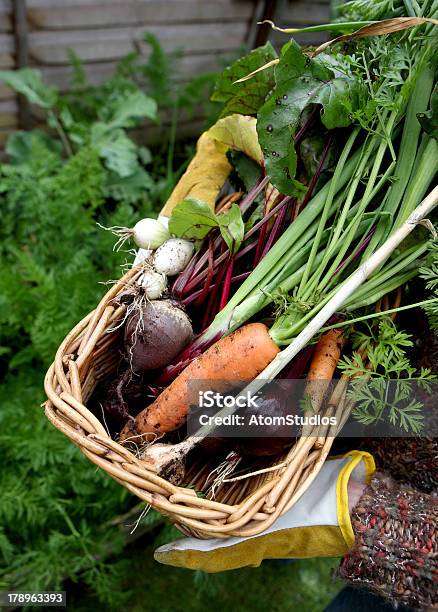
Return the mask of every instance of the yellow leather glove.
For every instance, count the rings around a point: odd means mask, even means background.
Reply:
[[[210,572],[217,572],[249,566],[258,567],[264,559],[283,558],[307,558],[320,556],[329,557],[343,556],[354,543],[354,535],[350,519],[348,492],[355,489],[355,485],[363,485],[367,484],[375,470],[374,460],[368,452],[352,451],[341,457],[327,461],[312,484],[295,505],[262,534],[249,538],[236,538],[203,540],[192,538],[183,538],[160,547],[155,552],[155,560],[164,564]]]

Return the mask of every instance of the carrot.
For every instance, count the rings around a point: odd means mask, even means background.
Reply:
[[[305,394],[310,400],[312,407],[314,413],[318,412],[321,407],[324,397],[337,366],[345,340],[343,332],[338,329],[333,329],[323,334],[316,345],[308,373]]]
[[[338,329],[333,329],[323,334],[316,345],[312,358],[307,378],[308,381],[317,380],[331,380],[337,366],[345,339],[342,330]]]
[[[154,402],[126,424],[120,435],[121,440],[134,436],[141,436],[145,441],[152,438],[144,434],[153,434],[153,437],[179,428],[185,422],[189,408],[188,385],[191,380],[209,382],[215,381],[215,392],[221,392],[232,388],[233,381],[252,381],[271,362],[280,350],[271,338],[267,327],[261,323],[251,323],[222,338],[187,366],[179,375],[157,398]]]

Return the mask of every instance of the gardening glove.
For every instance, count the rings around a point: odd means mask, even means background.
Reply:
[[[217,572],[249,566],[258,567],[264,559],[285,558],[337,557],[342,556],[353,546],[355,539],[350,519],[348,491],[358,490],[357,496],[350,508],[355,504],[359,497],[364,485],[369,482],[375,470],[374,460],[368,452],[352,451],[342,457],[333,459],[326,462],[312,484],[295,505],[262,534],[248,538],[231,537],[227,539],[216,538],[207,540],[192,538],[184,538],[158,548],[155,552],[155,560],[164,564],[212,572]]]

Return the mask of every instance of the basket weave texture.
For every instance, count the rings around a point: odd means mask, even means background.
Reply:
[[[215,491],[214,499],[198,495],[196,491],[205,491],[208,477],[217,466],[204,461],[191,464],[189,458],[184,483],[178,486],[162,478],[139,456],[111,438],[101,422],[86,406],[98,382],[109,379],[116,371],[120,357],[117,346],[118,334],[112,331],[122,319],[126,308],[115,298],[133,283],[141,272],[141,266],[136,266],[108,291],[96,308],[74,327],[61,344],[54,360],[45,377],[45,389],[48,399],[45,405],[45,414],[54,426],[64,434],[95,464],[139,498],[170,519],[182,533],[199,538],[240,536],[244,537],[259,534],[273,524],[278,517],[290,509],[312,482],[325,461],[334,438],[316,430],[310,435],[299,439],[287,454],[270,459],[263,470],[255,470],[249,478],[245,475],[221,486]]]

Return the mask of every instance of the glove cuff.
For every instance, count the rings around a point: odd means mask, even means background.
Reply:
[[[353,450],[346,454],[344,458],[351,457],[350,461],[342,468],[336,483],[336,496],[338,524],[346,544],[350,548],[354,545],[355,537],[349,511],[348,483],[353,473],[355,480],[368,484],[376,468],[373,456],[366,452]]]

